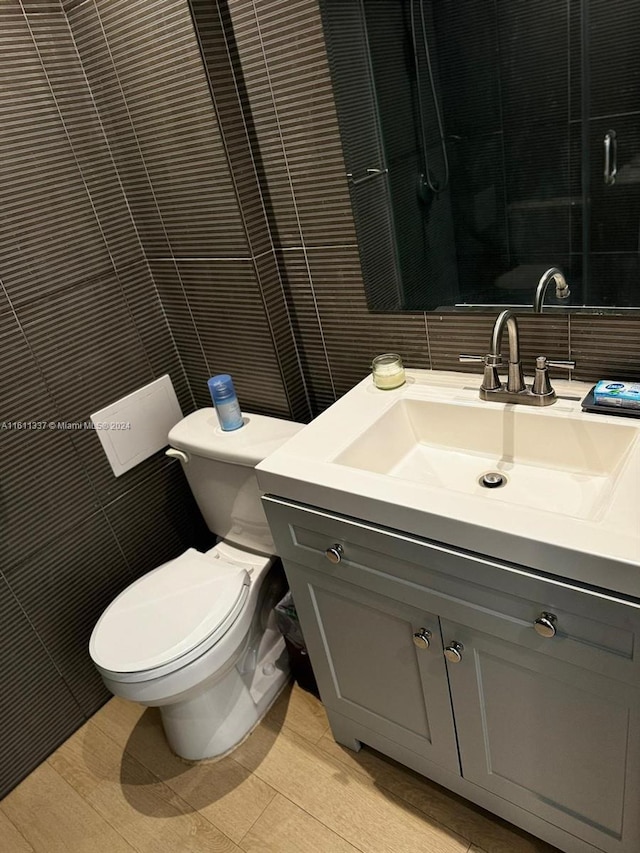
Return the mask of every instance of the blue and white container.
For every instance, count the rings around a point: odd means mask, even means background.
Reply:
[[[229,374],[221,374],[211,377],[208,381],[208,385],[214,406],[219,420],[220,426],[223,431],[232,431],[238,429],[244,425],[243,419],[234,386]]]
[[[596,405],[614,406],[619,407],[640,409],[640,382],[624,382],[601,380],[596,385],[594,389],[594,397]]]

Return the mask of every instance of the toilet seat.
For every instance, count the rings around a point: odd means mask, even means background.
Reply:
[[[146,574],[123,591],[105,611],[95,627],[90,640],[90,655],[99,669],[113,679],[125,682],[151,680],[176,670],[198,657],[217,643],[228,631],[242,611],[249,592],[250,577],[245,565],[240,565],[215,549],[205,554],[189,549],[179,557]]]

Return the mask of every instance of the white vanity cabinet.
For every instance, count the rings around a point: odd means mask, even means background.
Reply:
[[[569,853],[639,853],[640,842],[640,608],[634,602],[454,548],[268,495],[263,501],[279,554],[283,559],[320,690],[337,741],[353,748],[368,744]]]

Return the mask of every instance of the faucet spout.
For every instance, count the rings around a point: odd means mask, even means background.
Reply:
[[[509,356],[507,390],[511,392],[520,392],[526,388],[520,359],[519,346],[519,331],[516,316],[512,310],[506,309],[500,313],[495,322],[492,334],[490,352],[488,357],[494,365],[502,362],[501,351],[502,339],[505,327],[508,333],[509,349]]]
[[[482,400],[509,403],[521,403],[527,405],[546,406],[552,404],[557,397],[549,381],[548,374],[548,367],[572,369],[576,366],[574,361],[552,361],[541,355],[536,360],[536,369],[533,383],[531,387],[526,386],[520,359],[518,326],[516,317],[512,309],[506,309],[499,314],[494,324],[491,337],[490,352],[484,357],[476,355],[459,355],[459,362],[467,364],[484,364],[483,379],[478,393]],[[498,374],[498,366],[503,362],[501,350],[505,327],[507,329],[509,342],[508,378],[506,386],[502,383]],[[551,269],[549,273],[560,272]]]
[[[508,334],[509,344],[509,361],[514,363],[519,361],[519,332],[516,317],[511,309],[506,309],[500,313],[494,324],[492,335],[490,352],[492,356],[497,357],[501,355],[501,344],[504,330],[506,325]]]
[[[547,270],[540,279],[535,294],[533,307],[534,313],[542,313],[544,297],[549,284],[553,280],[555,280],[556,286],[556,297],[560,299],[566,299],[570,294],[570,290],[564,275],[560,269],[554,267]]]

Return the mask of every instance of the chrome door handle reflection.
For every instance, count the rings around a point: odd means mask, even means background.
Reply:
[[[617,172],[617,135],[615,130],[610,130],[605,134],[604,141],[604,184],[610,186],[615,183]]]

